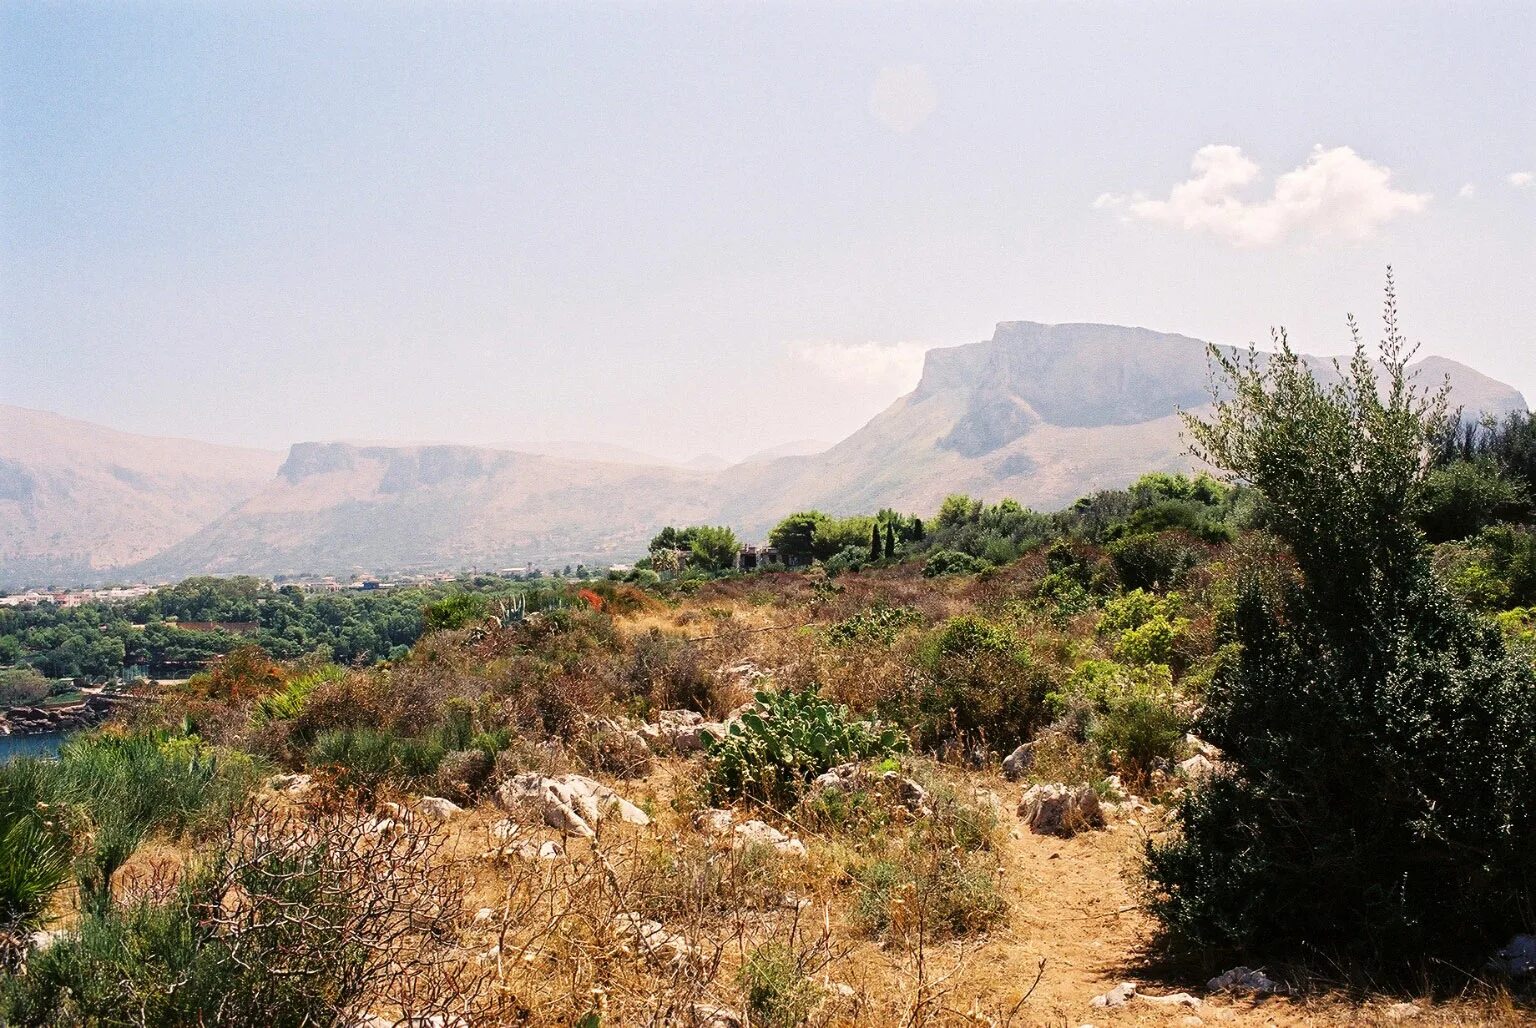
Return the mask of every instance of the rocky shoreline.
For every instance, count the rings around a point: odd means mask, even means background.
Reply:
[[[98,693],[87,694],[81,702],[65,705],[45,707],[17,707],[0,712],[0,736],[39,735],[73,731],[94,726],[105,720],[120,706],[135,701],[135,696]]]

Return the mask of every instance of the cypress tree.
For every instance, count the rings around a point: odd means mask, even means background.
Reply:
[[[880,527],[878,523],[873,523],[871,533],[869,558],[872,562],[880,560],[881,555],[881,540]]]
[[[893,559],[895,555],[895,532],[894,527],[891,523],[887,523],[885,532],[884,555],[886,559]]]

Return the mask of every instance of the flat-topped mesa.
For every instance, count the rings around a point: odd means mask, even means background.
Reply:
[[[972,457],[1017,436],[1038,422],[1071,428],[1137,424],[1170,415],[1178,408],[1206,403],[1206,344],[1190,337],[1130,327],[1090,324],[1050,325],[1023,321],[999,323],[992,340],[929,352],[913,401],[956,391],[966,397],[967,412],[944,444]]]
[[[1045,324],[1027,321],[999,322],[991,340],[930,351],[913,402],[948,393],[966,396],[967,417],[1016,434],[1036,422],[1071,428],[1140,424],[1209,403],[1208,344],[1192,337],[1135,327],[1087,323]],[[1453,388],[1453,403],[1470,413],[1500,415],[1528,408],[1520,392],[1453,360],[1429,356],[1413,365],[1422,383],[1432,387],[1449,375]],[[1322,374],[1331,367],[1326,359],[1307,358]],[[975,455],[975,447],[950,446]]]

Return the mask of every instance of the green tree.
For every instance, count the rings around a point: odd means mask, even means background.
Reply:
[[[1530,514],[1530,500],[1519,481],[1505,475],[1491,458],[1480,457],[1470,460],[1458,460],[1433,468],[1426,477],[1424,506],[1419,522],[1431,542],[1440,542],[1466,538],[1497,522],[1519,520]]]
[[[830,520],[821,511],[811,510],[792,514],[781,520],[769,534],[769,543],[778,550],[785,563],[809,563],[816,555],[818,532]]]
[[[716,573],[727,571],[734,567],[736,556],[741,544],[732,530],[725,526],[702,525],[687,529],[689,549],[695,566]]]
[[[974,522],[980,518],[983,506],[981,500],[975,500],[963,494],[952,494],[943,501],[936,518],[936,526],[941,529],[957,527]]]
[[[880,528],[878,522],[871,525],[871,530],[869,548],[869,560],[872,562],[878,561],[881,557],[882,553],[882,545]]]
[[[1300,575],[1246,573],[1229,624],[1240,654],[1213,676],[1196,732],[1222,748],[1226,770],[1189,795],[1178,811],[1179,833],[1149,848],[1149,877],[1161,893],[1154,910],[1173,932],[1202,946],[1272,958],[1332,957],[1404,972],[1437,960],[1474,967],[1511,932],[1527,928],[1533,899],[1529,857],[1536,847],[1536,679],[1530,664],[1508,656],[1498,634],[1436,585],[1416,521],[1424,505],[1427,445],[1445,406],[1445,390],[1426,391],[1412,382],[1389,276],[1384,340],[1374,363],[1351,323],[1355,352],[1333,380],[1321,381],[1278,333],[1274,355],[1210,353],[1221,388],[1211,417],[1185,416],[1197,455],[1259,490],[1273,531],[1289,546]]]
[[[894,525],[887,521],[885,533],[884,548],[884,556],[888,560],[894,559],[895,553],[896,534]]]

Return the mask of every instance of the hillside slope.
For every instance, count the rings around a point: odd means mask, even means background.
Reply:
[[[935,509],[946,494],[958,491],[993,499],[1009,496],[1039,509],[1057,508],[1093,490],[1123,486],[1145,471],[1190,469],[1177,410],[1202,410],[1210,401],[1205,343],[1186,336],[1112,325],[1006,322],[985,342],[929,351],[919,385],[841,443],[821,454],[726,471],[729,518],[758,528],[766,515],[809,505],[837,513],[892,507],[922,512]],[[1521,393],[1455,361],[1431,356],[1414,366],[1426,386],[1450,377],[1453,405],[1462,405],[1467,416],[1527,409]],[[1332,373],[1329,361],[1311,359],[1322,375]]]
[[[297,443],[269,487],[145,565],[145,573],[175,575],[191,570],[265,573],[478,566],[489,567],[532,560],[548,566],[641,552],[660,522],[700,520],[712,511],[708,477],[678,469],[571,460],[507,451],[456,446],[362,447],[337,443]]]
[[[140,436],[45,412],[0,405],[0,582],[85,580],[147,558],[182,540],[265,486],[282,461],[279,453],[177,439]]]

